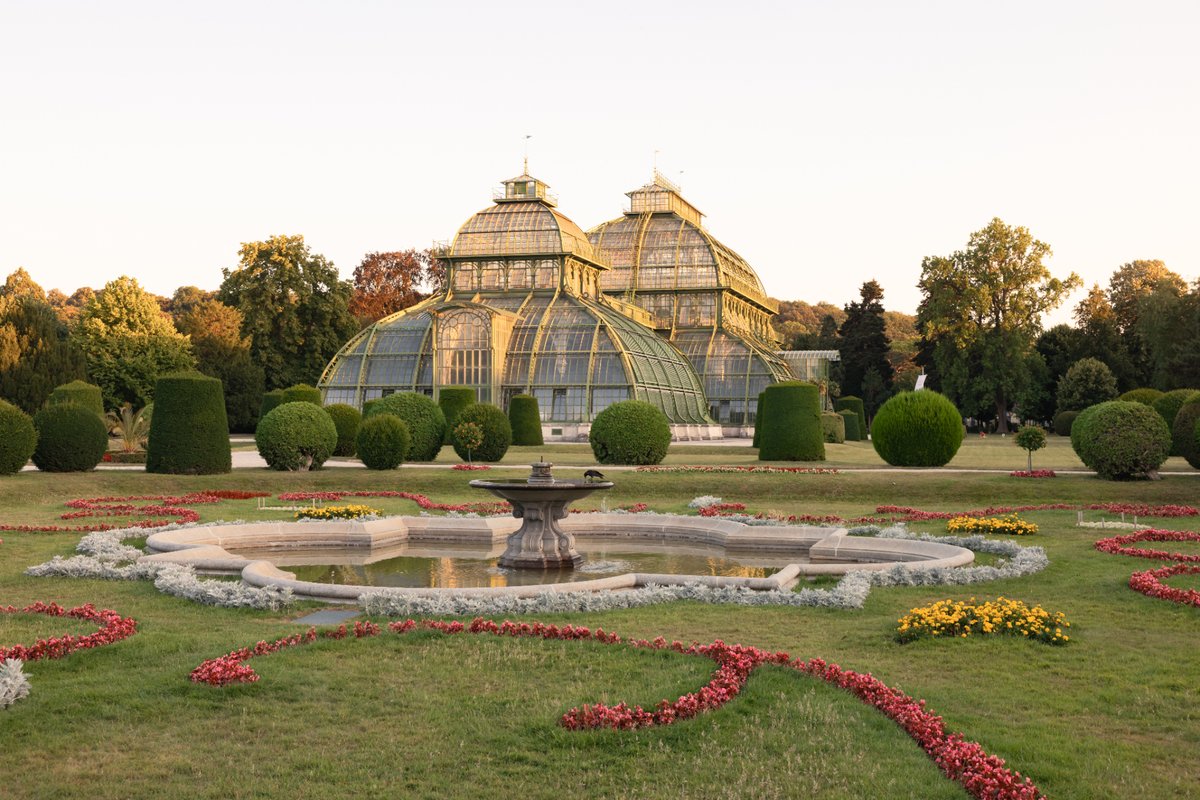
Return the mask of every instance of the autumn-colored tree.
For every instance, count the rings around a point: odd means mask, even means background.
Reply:
[[[241,312],[214,299],[198,299],[176,321],[177,329],[190,337],[197,362],[197,368],[201,373],[221,379],[223,386],[227,418],[230,430],[234,432],[252,432],[256,424],[264,390],[265,376],[263,369],[252,361],[250,338],[242,335],[244,318]],[[193,287],[184,287],[175,293],[176,300],[182,291]]]
[[[47,293],[47,301],[61,320],[68,325],[73,325],[81,310],[95,295],[95,291],[89,287],[80,287],[68,296],[56,288]]]
[[[410,250],[368,253],[354,270],[353,277],[354,293],[350,302],[350,311],[362,321],[374,321],[413,305],[428,296],[427,291],[436,281],[434,259],[430,251]]]
[[[174,320],[178,328],[182,318],[200,303],[214,300],[217,292],[204,290],[194,286],[181,286],[176,289],[165,305],[164,309]]]
[[[42,287],[36,283],[25,269],[20,267],[12,273],[8,275],[4,283],[0,288],[0,304],[25,297],[31,297],[41,302],[47,302],[46,294]]]

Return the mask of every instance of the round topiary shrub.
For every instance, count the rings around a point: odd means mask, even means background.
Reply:
[[[229,472],[232,466],[228,424],[222,382],[218,379],[192,372],[163,375],[156,381],[154,407],[147,444],[146,471],[152,473],[208,475]]]
[[[824,441],[827,443],[843,443],[845,440],[845,418],[840,412],[821,412],[821,421]]]
[[[1117,399],[1128,402],[1138,402],[1152,407],[1157,400],[1163,396],[1163,392],[1152,388],[1137,388],[1120,395]]]
[[[339,403],[323,407],[334,423],[338,436],[333,455],[347,457],[356,455],[356,440],[362,421],[362,414],[355,408],[347,404]]]
[[[1188,401],[1180,409],[1176,415],[1172,431],[1173,451],[1185,458],[1188,464],[1195,468],[1200,469],[1200,397]]]
[[[260,420],[255,437],[258,451],[272,469],[292,471],[305,471],[319,468],[332,454],[337,442],[337,430],[331,418],[321,407],[305,401],[281,404]]]
[[[48,406],[34,414],[33,421],[38,437],[32,458],[38,469],[47,472],[71,472],[92,470],[101,460],[108,447],[108,434],[105,424],[92,408],[71,404],[57,404]]]
[[[1080,412],[1076,411],[1064,411],[1055,415],[1052,422],[1052,427],[1056,435],[1063,436],[1071,436],[1072,427]]]
[[[378,414],[393,414],[404,421],[409,430],[410,438],[409,460],[421,462],[435,460],[442,446],[446,424],[444,415],[438,405],[429,396],[412,392],[404,392],[390,395],[381,399],[370,408],[366,415],[369,418]]]
[[[482,442],[477,446],[470,449],[470,459],[487,462],[501,461],[512,442],[513,434],[509,419],[501,409],[491,404],[472,404],[460,412],[456,419],[456,426],[465,423],[474,423],[482,432]],[[464,460],[468,460],[468,450],[455,436],[452,443],[457,454]]]
[[[1096,471],[1100,477],[1111,480],[1126,479],[1138,477],[1157,477],[1157,469],[1168,458],[1171,442],[1171,433],[1160,414],[1140,403],[1120,401],[1110,401],[1087,408],[1076,420],[1071,433],[1072,447],[1086,466]]]
[[[661,409],[647,402],[635,400],[626,400],[612,404],[595,416],[589,432],[589,443],[598,462],[602,464],[628,464],[641,465],[658,464],[664,459],[670,444],[671,436],[669,421]]]
[[[761,441],[761,424],[765,414],[766,393],[765,390],[759,393],[757,401],[752,446],[756,449],[760,447]]]
[[[764,399],[765,411],[759,418],[761,428],[759,454],[759,460],[790,461],[817,461],[825,459],[824,438],[821,419],[819,387],[807,382],[789,381],[777,383],[767,387]]]
[[[1196,397],[1200,397],[1200,391],[1192,389],[1178,389],[1165,393],[1162,397],[1155,401],[1153,407],[1162,417],[1168,426],[1168,430],[1172,430],[1177,413],[1185,403]],[[1171,455],[1179,455],[1174,449],[1173,442]]]
[[[443,444],[452,444],[451,431],[458,415],[462,410],[476,402],[477,398],[477,393],[475,389],[467,387],[448,386],[440,389],[437,402],[443,413],[446,424],[446,428],[443,439]]]
[[[371,415],[371,409],[380,402],[380,398],[373,398],[375,399],[366,400],[362,405],[362,412],[364,419]]]
[[[513,435],[513,444],[520,446],[540,446],[544,444],[543,434],[538,403],[535,397],[528,395],[516,395],[510,400],[509,413],[509,419]]]
[[[369,470],[387,470],[394,469],[404,462],[410,447],[410,435],[407,425],[397,416],[389,414],[380,414],[364,420],[358,430],[356,441],[358,457]]]
[[[861,398],[850,395],[839,398],[835,401],[834,407],[836,411],[851,410],[857,415],[859,424],[859,439],[863,440],[868,438],[869,431],[865,414],[865,407]]]
[[[81,380],[76,380],[53,388],[47,402],[54,405],[67,404],[74,404],[88,409],[103,417],[104,411],[102,392],[100,387]]]
[[[1080,411],[1090,406],[1117,398],[1118,391],[1115,377],[1107,365],[1095,358],[1085,358],[1079,360],[1072,365],[1057,384],[1057,411]]]
[[[859,421],[857,413],[850,409],[844,409],[838,412],[844,419],[845,441],[860,441],[862,437],[859,430]]]
[[[280,389],[274,389],[264,393],[263,396],[258,419],[260,421],[266,417],[269,413],[284,402],[284,390]]]
[[[886,462],[894,466],[918,466],[929,467],[942,466],[949,462],[957,452],[963,440],[963,423],[959,411],[949,399],[931,389],[911,392],[902,392],[886,401],[876,414],[872,424],[872,439],[875,450]]]
[[[307,402],[315,404],[319,406],[322,405],[322,398],[320,390],[308,384],[298,384],[282,390],[282,403],[303,402]]]
[[[33,421],[24,411],[8,402],[0,400],[0,474],[13,474],[18,472],[25,466],[35,449],[38,437]]]

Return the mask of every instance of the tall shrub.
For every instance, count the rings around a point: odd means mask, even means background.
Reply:
[[[1187,402],[1196,397],[1200,397],[1200,391],[1186,388],[1169,391],[1153,403],[1153,407],[1162,417],[1166,423],[1169,430],[1173,429],[1175,417],[1182,406]],[[1171,455],[1179,455],[1174,450],[1173,446]]]
[[[839,412],[821,412],[821,420],[824,439],[825,443],[842,443],[846,440],[845,431],[845,417]]]
[[[37,442],[32,458],[38,469],[44,472],[71,472],[91,470],[100,462],[107,448],[108,438],[106,427],[100,416],[92,409],[73,404],[57,404],[48,406],[34,415],[33,422],[38,434]]]
[[[366,468],[374,470],[387,470],[394,469],[404,462],[410,447],[410,436],[406,424],[397,416],[389,414],[381,414],[363,420],[356,438],[356,447],[358,456]]]
[[[759,460],[808,461],[825,460],[824,438],[822,429],[819,387],[811,383],[795,381],[777,383],[767,387],[764,400],[767,412],[761,416],[761,429],[759,453]]]
[[[261,405],[259,410],[258,419],[260,421],[266,417],[269,413],[284,402],[284,389],[274,389],[263,393]]]
[[[759,393],[756,406],[755,425],[753,434],[752,447],[759,448],[761,444],[761,433],[762,421],[766,413],[766,393],[765,390]]]
[[[155,401],[147,447],[146,471],[153,473],[186,474],[224,474],[231,470],[231,452],[222,382],[217,379],[192,372],[166,375],[159,378],[155,387]]]
[[[1195,468],[1200,469],[1200,398],[1195,398],[1185,403],[1176,414],[1172,430],[1173,452],[1184,457],[1188,464]]]
[[[458,415],[462,410],[475,403],[477,398],[477,393],[475,389],[467,387],[448,386],[440,389],[437,403],[443,413],[446,424],[446,429],[443,439],[443,444],[451,444],[451,431],[456,421]]]
[[[92,410],[100,417],[104,416],[104,407],[101,389],[97,386],[81,380],[75,380],[57,387],[53,389],[48,399],[49,404],[74,404]]]
[[[1118,397],[1117,399],[1128,402],[1138,402],[1152,407],[1157,400],[1162,397],[1164,393],[1159,390],[1151,388],[1137,388],[1126,392]]]
[[[308,402],[301,401],[280,405],[260,420],[256,433],[256,444],[258,451],[272,469],[294,471],[317,470],[332,454],[337,442],[337,430],[330,416],[320,407]]]
[[[1057,393],[1057,411],[1080,411],[1093,405],[1115,399],[1118,393],[1117,380],[1107,365],[1095,358],[1084,358],[1075,362],[1058,382]]]
[[[366,414],[367,418],[382,413],[392,414],[402,419],[408,427],[411,439],[408,460],[422,462],[435,460],[442,446],[446,425],[445,416],[437,404],[427,395],[411,392],[403,392],[386,396],[373,405]]]
[[[1056,414],[1052,422],[1052,427],[1056,435],[1063,436],[1070,436],[1072,431],[1073,425],[1081,412],[1077,411],[1064,411]]]
[[[468,448],[455,436],[452,443],[457,454],[464,460],[472,459],[487,462],[496,462],[502,459],[511,443],[513,436],[509,419],[501,409],[491,404],[473,404],[460,411],[456,418],[456,425],[469,422],[476,424],[482,433],[482,442],[476,446]]]
[[[25,465],[34,452],[37,441],[37,432],[31,417],[13,404],[0,400],[0,475],[18,473]]]
[[[589,443],[598,462],[604,464],[629,464],[644,465],[661,463],[670,445],[671,434],[669,421],[661,409],[647,402],[635,400],[627,400],[612,404],[595,416],[589,432]]]
[[[843,417],[844,423],[845,437],[845,441],[858,441],[862,439],[859,429],[859,419],[857,413],[850,409],[844,409],[838,412]]]
[[[333,455],[340,456],[355,456],[357,435],[362,422],[362,416],[356,408],[347,404],[338,403],[323,407],[334,423],[338,436],[337,443]]]
[[[283,403],[302,402],[308,402],[319,406],[322,405],[322,397],[319,389],[307,384],[297,384],[283,390]]]
[[[1143,477],[1157,477],[1157,469],[1168,457],[1171,444],[1171,433],[1161,415],[1141,403],[1110,401],[1086,408],[1075,421],[1071,434],[1072,447],[1085,465],[1096,471],[1101,478],[1116,480]]]
[[[872,422],[872,442],[877,453],[888,463],[894,466],[936,467],[948,463],[958,451],[963,439],[963,427],[961,415],[953,402],[931,389],[911,392],[903,392],[891,398],[880,408]]]
[[[834,406],[835,410],[840,411],[848,409],[853,411],[858,417],[859,427],[859,436],[860,440],[868,438],[869,429],[867,423],[864,404],[862,399],[856,396],[848,395],[837,399]]]
[[[513,444],[519,446],[543,446],[544,441],[539,408],[536,398],[530,395],[516,395],[511,399],[509,409],[509,419],[513,434]]]

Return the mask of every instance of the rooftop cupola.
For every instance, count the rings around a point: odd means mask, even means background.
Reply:
[[[549,192],[547,184],[529,175],[526,162],[526,169],[520,176],[503,181],[501,189],[494,193],[493,199],[497,202],[518,202],[539,201],[551,206],[557,206],[557,198]]]
[[[680,217],[697,226],[701,226],[702,212],[683,198],[679,187],[655,170],[652,182],[627,194],[630,199],[630,214],[663,213],[673,212]]]

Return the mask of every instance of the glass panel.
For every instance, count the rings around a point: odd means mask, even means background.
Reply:
[[[491,356],[489,320],[484,312],[470,309],[455,309],[443,313],[438,319],[438,346],[440,363],[439,386],[489,386],[491,379]]]

